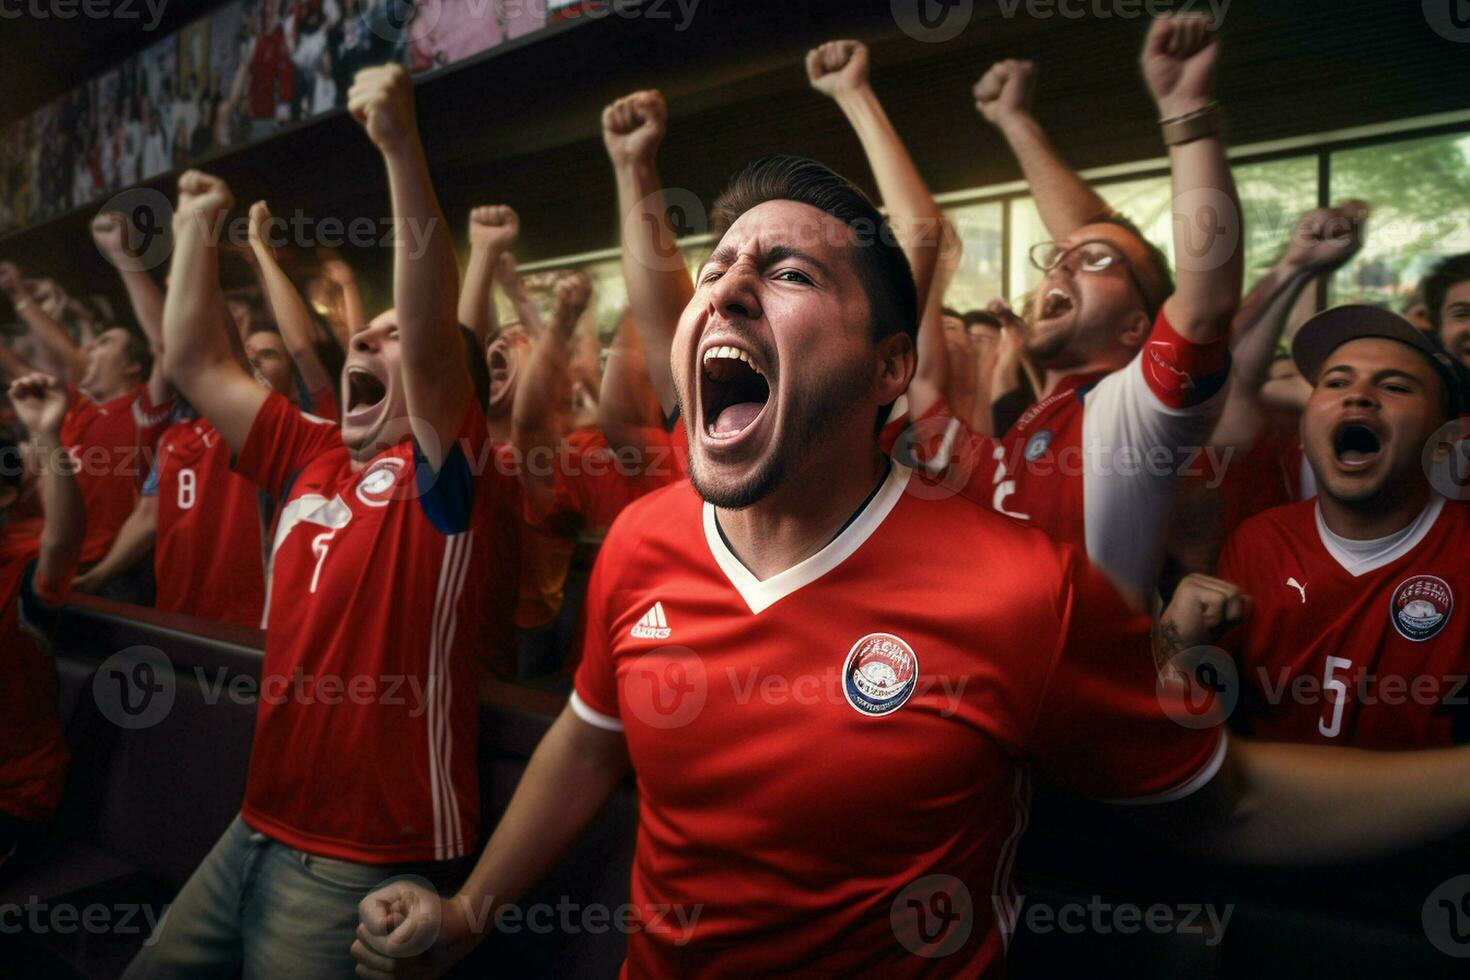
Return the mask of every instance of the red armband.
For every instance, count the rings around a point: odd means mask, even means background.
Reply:
[[[1202,344],[1184,338],[1176,332],[1161,310],[1142,353],[1143,374],[1150,389],[1165,405],[1174,408],[1185,408],[1209,400],[1227,381],[1230,361],[1228,332],[1212,342]]]

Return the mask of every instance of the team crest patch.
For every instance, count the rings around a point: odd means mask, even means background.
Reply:
[[[404,460],[394,457],[387,457],[372,464],[358,483],[356,490],[357,498],[367,505],[374,507],[385,507],[393,498],[393,491],[404,468]]]
[[[917,656],[907,642],[892,634],[872,633],[858,640],[848,653],[843,670],[843,690],[849,704],[861,714],[875,717],[889,714],[903,705],[915,690],[918,677]]]
[[[1041,458],[1049,448],[1052,437],[1051,430],[1041,430],[1031,437],[1025,446],[1024,456],[1027,461],[1033,462]]]
[[[1390,605],[1390,617],[1397,631],[1407,639],[1417,642],[1432,638],[1442,631],[1450,616],[1453,605],[1453,594],[1447,582],[1435,576],[1421,574],[1408,578],[1394,590]]]

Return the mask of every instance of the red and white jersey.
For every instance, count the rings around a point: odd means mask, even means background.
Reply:
[[[1435,498],[1414,523],[1387,541],[1347,542],[1327,529],[1315,499],[1272,509],[1244,523],[1225,543],[1218,576],[1239,585],[1253,599],[1249,619],[1222,643],[1236,656],[1241,676],[1241,700],[1235,716],[1249,732],[1264,738],[1391,750],[1470,743],[1470,610],[1455,607],[1470,598],[1470,503]]]
[[[684,482],[632,504],[613,526],[594,568],[586,604],[585,652],[570,705],[587,724],[624,733],[637,778],[641,813],[630,895],[644,925],[629,934],[624,974],[639,977],[798,975],[970,976],[998,970],[1019,907],[1009,874],[1028,808],[1031,771],[1095,799],[1181,798],[1211,779],[1225,754],[1220,730],[1189,730],[1169,720],[1160,705],[1146,619],[1132,613],[1078,551],[952,495],[932,500],[911,488],[912,472],[897,463],[858,516],[823,550],[783,573],[758,581],[727,548],[712,509]],[[938,902],[959,914],[920,922],[915,908],[938,909]]]
[[[656,461],[651,454],[643,460],[613,451],[600,431],[593,429],[577,429],[568,434],[556,462],[554,497],[551,512],[543,522],[554,527],[574,525],[576,530],[599,536],[604,534],[621,511],[635,500],[664,486],[687,479],[687,464],[681,463],[673,448],[678,444],[671,435],[668,441],[670,452]],[[683,453],[687,460],[687,441]]]
[[[1084,545],[1091,560],[1140,597],[1152,594],[1161,568],[1178,477],[1204,472],[1203,452],[1219,413],[1229,363],[1223,340],[1207,345],[1191,344],[1172,329],[1161,310],[1145,349],[1124,368],[1110,373],[1072,376],[1024,413],[1000,439],[973,437],[951,464],[951,485],[963,484],[962,493],[985,506],[1041,528],[1059,541]]]
[[[476,844],[478,815],[475,664],[482,646],[507,629],[515,597],[515,560],[498,547],[503,524],[490,518],[504,478],[491,466],[484,418],[469,405],[458,438],[436,473],[421,465],[412,438],[354,467],[336,426],[304,417],[290,401],[273,392],[260,409],[235,466],[280,502],[271,558],[265,658],[243,817],[252,828],[308,853],[369,863],[441,860],[462,857]]]
[[[244,627],[261,628],[265,597],[261,511],[256,485],[231,470],[229,446],[207,420],[195,418],[174,422],[159,438],[153,471],[142,492],[157,497],[157,532],[153,549],[157,608]]]
[[[38,596],[32,574],[44,521],[32,520],[0,527],[0,716],[5,720],[0,726],[0,813],[28,821],[43,821],[51,815],[61,801],[69,752],[59,723],[57,679],[54,663],[26,628],[22,615],[39,602],[55,608],[65,603],[65,594]]]
[[[97,403],[74,387],[67,387],[70,403],[59,437],[77,465],[76,475],[88,520],[80,560],[84,563],[100,560],[110,549],[115,536],[135,506],[138,490],[149,471],[148,463],[159,435],[172,419],[173,398],[162,405],[153,405],[145,384],[105,403]]]

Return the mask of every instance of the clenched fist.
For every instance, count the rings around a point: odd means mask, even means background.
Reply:
[[[68,409],[68,399],[65,387],[52,376],[42,373],[33,373],[19,378],[10,385],[8,393],[17,416],[33,438],[44,436],[54,440],[59,438],[62,422]]]
[[[389,155],[402,149],[417,139],[417,130],[413,86],[408,72],[398,63],[363,69],[358,72],[348,93],[348,109],[380,151]]]
[[[1334,270],[1349,261],[1361,248],[1363,227],[1369,213],[1368,204],[1358,200],[1350,200],[1334,207],[1315,209],[1304,214],[1296,226],[1282,264],[1300,271],[1322,272]]]
[[[854,93],[868,84],[869,72],[869,54],[866,45],[856,40],[838,40],[823,44],[807,53],[805,65],[809,82],[815,90],[834,98]]]
[[[473,207],[469,217],[469,240],[472,248],[486,248],[496,252],[504,252],[517,238],[519,231],[519,217],[513,209],[504,205],[489,205]]]
[[[122,213],[113,211],[98,214],[91,223],[91,230],[95,242],[104,255],[110,257],[125,257],[128,241],[128,226],[126,217]]]
[[[1183,650],[1209,644],[1216,634],[1242,621],[1250,611],[1250,599],[1234,584],[1216,577],[1192,572],[1180,582],[1168,607],[1160,618],[1157,632],[1167,643],[1160,651],[1162,663]]]
[[[226,215],[234,203],[233,195],[225,181],[197,170],[189,170],[180,175],[178,182],[179,194],[174,216],[175,226],[194,221],[202,221],[206,229],[210,228],[216,220]]]
[[[586,309],[591,299],[592,286],[589,278],[585,273],[578,271],[565,275],[558,279],[553,288],[553,298],[555,310],[558,318],[568,321],[573,325]]]
[[[999,126],[1010,119],[1029,115],[1034,95],[1035,64],[1026,60],[1007,59],[992,65],[972,89],[977,109],[988,122]]]
[[[602,119],[604,143],[614,166],[651,164],[667,129],[667,106],[661,93],[656,90],[644,90],[622,97],[604,108]]]
[[[1143,73],[1162,119],[1173,118],[1204,107],[1213,99],[1218,46],[1217,33],[1208,16],[1201,13],[1159,16],[1150,27],[1141,59]]]

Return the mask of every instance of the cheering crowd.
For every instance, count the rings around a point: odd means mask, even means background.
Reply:
[[[983,73],[973,100],[1019,161],[1051,240],[1030,250],[1043,278],[1031,296],[963,313],[945,306],[959,245],[869,83],[865,45],[834,40],[807,55],[810,85],[834,101],[860,139],[885,212],[820,162],[772,154],[738,167],[712,209],[714,248],[691,276],[664,208],[658,153],[669,119],[659,91],[636,91],[604,109],[601,129],[616,181],[627,308],[606,354],[598,348],[586,275],[520,276],[512,253],[522,217],[502,202],[473,209],[462,267],[430,179],[407,73],[396,64],[357,71],[345,103],[382,156],[394,220],[430,230],[421,248],[395,248],[391,308],[368,317],[345,262],[291,273],[270,243],[268,204],[249,206],[250,248],[232,251],[216,234],[237,203],[223,180],[194,170],[179,176],[167,286],[129,260],[127,221],[104,212],[91,225],[96,244],[119,270],[138,326],[4,262],[0,282],[25,333],[0,350],[13,418],[0,452],[0,641],[7,679],[0,689],[0,859],[24,860],[59,803],[67,759],[44,642],[70,592],[91,592],[265,632],[264,677],[410,678],[426,692],[427,711],[372,701],[260,701],[243,810],[190,880],[127,976],[435,976],[469,953],[568,849],[630,772],[641,801],[626,968],[630,976],[887,972],[917,976],[999,972],[1020,905],[1010,875],[1034,780],[1127,806],[1165,841],[1239,860],[1286,864],[1359,859],[1446,837],[1470,823],[1467,676],[1470,514],[1464,501],[1470,321],[1470,256],[1446,256],[1423,286],[1418,322],[1376,306],[1337,306],[1294,324],[1300,296],[1359,250],[1372,202],[1349,201],[1303,215],[1273,268],[1242,298],[1244,229],[1214,96],[1218,36],[1203,17],[1156,19],[1139,60],[1168,151],[1175,211],[1174,262],[1067,166],[1032,113],[1036,66],[1005,60]],[[573,689],[496,827],[479,826],[476,695],[488,683],[562,672]],[[975,926],[961,937],[902,935],[889,910],[909,883],[939,873],[961,883]],[[1201,661],[1234,677],[1222,724],[1178,722]],[[811,698],[750,696],[759,675],[776,675]],[[597,549],[585,591],[574,570]]]

